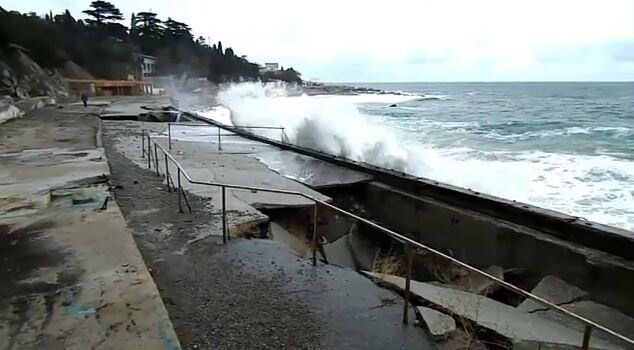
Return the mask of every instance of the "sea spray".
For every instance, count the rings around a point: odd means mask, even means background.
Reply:
[[[395,134],[383,127],[369,123],[368,118],[359,111],[356,102],[368,100],[368,95],[341,96],[337,98],[324,98],[320,96],[288,96],[284,84],[241,83],[228,86],[218,94],[218,101],[231,110],[231,119],[234,125],[283,126],[290,141],[294,144],[358,161],[365,162],[382,167],[417,175],[423,175],[426,167],[422,159],[399,141]],[[374,95],[378,100],[387,102],[404,101],[418,96]],[[279,138],[279,134],[268,130],[258,130],[263,136]]]

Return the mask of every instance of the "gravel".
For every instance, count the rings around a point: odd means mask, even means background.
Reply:
[[[228,261],[215,255],[226,248],[217,235],[220,230],[219,220],[211,214],[206,199],[187,193],[195,214],[181,214],[177,212],[177,194],[166,192],[162,177],[157,177],[154,172],[139,167],[115,150],[114,144],[119,136],[116,131],[104,129],[104,144],[110,164],[115,196],[146,263],[152,274],[161,294],[183,349],[320,349],[319,321],[301,301],[288,299],[282,291],[281,280],[255,278],[240,267],[255,261]]]

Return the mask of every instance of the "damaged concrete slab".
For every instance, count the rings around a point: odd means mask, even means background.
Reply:
[[[542,349],[546,348],[569,349],[578,349],[583,339],[583,331],[568,327],[558,322],[530,313],[520,311],[513,307],[482,296],[454,289],[416,281],[411,281],[411,290],[413,294],[438,306],[443,308],[455,315],[462,317],[505,337],[513,344],[513,349]],[[377,280],[402,290],[405,286],[405,279],[397,276],[364,272],[369,276]],[[590,343],[590,349],[622,349],[621,345],[593,337]]]
[[[373,176],[363,173],[339,166],[311,157],[303,155],[290,151],[278,151],[259,153],[252,155],[265,164],[271,169],[284,176],[300,182],[317,189],[349,185],[371,181]]]
[[[419,306],[420,307],[416,307],[417,311],[420,315],[429,333],[433,339],[443,339],[449,337],[456,329],[456,324],[454,319],[449,315],[433,309]]]
[[[536,295],[542,297],[551,302],[558,305],[567,304],[580,300],[588,298],[589,294],[585,291],[562,280],[552,275],[548,275],[541,280],[530,292]],[[546,309],[543,305],[529,299],[527,299],[518,306],[518,310],[526,312],[533,312]]]

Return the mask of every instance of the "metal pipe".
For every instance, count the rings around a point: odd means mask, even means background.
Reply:
[[[183,213],[183,211],[181,201],[181,171],[180,167],[178,167],[177,174],[177,180],[178,186],[177,190],[178,200],[179,213]]]
[[[223,244],[226,244],[226,237],[228,233],[227,231],[226,220],[226,187],[222,185],[221,189],[222,193],[222,234]]]
[[[314,218],[312,244],[312,260],[313,266],[316,266],[317,262],[316,258],[317,248],[317,230],[318,222],[318,204],[319,203],[315,202],[314,211]]]
[[[144,129],[141,129],[141,133],[142,147],[142,158],[145,158],[145,140]]]
[[[408,314],[410,306],[410,287],[412,270],[413,258],[412,248],[409,244],[405,244],[405,253],[407,261],[407,266],[405,287],[404,294],[403,324],[408,324]]]
[[[157,145],[158,144],[154,143],[154,158],[156,171],[156,175],[159,176],[160,176],[159,166],[158,155],[157,149]]]
[[[223,183],[216,183],[193,180],[177,161],[163,147],[159,145],[168,156],[175,164],[178,169],[190,183],[195,184],[217,186],[225,186],[226,188],[251,190],[302,196],[315,202],[331,209],[344,215],[360,221],[367,225],[375,228],[400,242],[426,251],[450,261],[468,270],[478,274],[490,280],[507,289],[572,318],[579,322],[608,334],[629,344],[634,345],[634,340],[620,334],[593,321],[567,310],[540,297],[524,290],[498,278],[437,250],[427,246],[357,215],[353,214],[331,204],[301,192],[277,189],[264,188],[251,186],[234,185]]]
[[[169,192],[171,191],[170,186],[170,181],[169,168],[167,155],[164,153],[165,172],[165,177],[167,189],[168,193]]]
[[[171,123],[168,123],[168,144],[170,151],[172,148],[171,131]]]
[[[592,332],[592,326],[588,325],[585,328],[583,338],[583,340],[581,348],[583,350],[587,350],[589,347],[591,334]]]

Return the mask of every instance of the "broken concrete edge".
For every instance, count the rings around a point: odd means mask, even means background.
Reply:
[[[540,347],[563,349],[569,349],[578,348],[583,338],[583,331],[571,328],[559,322],[544,318],[534,314],[522,312],[511,306],[480,295],[466,292],[447,287],[442,287],[427,283],[412,280],[410,284],[410,292],[414,295],[459,318],[473,322],[477,325],[485,328],[507,339],[512,343],[514,349],[535,349]],[[392,288],[403,291],[405,287],[405,278],[399,276],[380,274],[367,271],[361,272],[369,277],[378,280]],[[593,336],[590,341],[590,349],[600,349],[604,350],[623,349],[614,339],[604,340]]]
[[[417,306],[415,309],[425,325],[430,336],[435,340],[443,340],[450,336],[456,329],[456,323],[453,317],[444,313],[431,308],[421,306]]]
[[[531,293],[550,301],[557,305],[562,305],[590,298],[587,292],[556,277],[551,275],[546,275],[531,291]],[[538,311],[549,310],[545,306],[527,298],[516,308],[519,310],[530,313]]]

